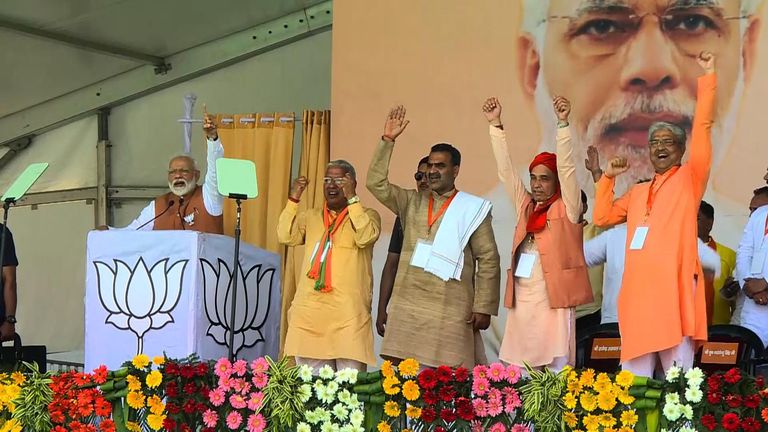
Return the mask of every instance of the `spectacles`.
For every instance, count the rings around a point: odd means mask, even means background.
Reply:
[[[730,21],[749,18],[751,15],[735,16],[724,16],[722,8],[713,6],[676,6],[668,9],[662,13],[649,13],[639,14],[629,7],[623,6],[590,7],[583,13],[573,16],[550,15],[546,20],[568,20],[568,28],[566,36],[574,51],[585,56],[594,56],[614,54],[637,35],[644,20],[649,17],[655,17],[662,34],[675,45],[682,54],[689,56],[696,56],[705,49],[716,54],[722,51],[731,32]]]
[[[418,183],[418,181],[422,181],[426,176],[426,173],[419,171],[418,171],[414,174],[414,178]]]
[[[338,177],[334,178],[330,177],[324,177],[322,182],[326,185],[330,185],[330,184],[334,183],[338,186],[340,186],[344,184],[345,179],[342,177]]]
[[[665,138],[663,139],[655,139],[649,140],[649,145],[650,149],[663,147],[666,148],[673,146],[675,143],[673,139],[671,138]]]
[[[172,170],[168,170],[168,176],[173,175],[180,174],[184,176],[186,176],[192,173],[193,171],[194,170],[186,169],[174,169]]]

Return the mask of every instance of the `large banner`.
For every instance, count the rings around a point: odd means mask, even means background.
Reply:
[[[694,109],[697,77],[702,73],[693,56],[706,49],[717,56],[718,100],[716,121],[713,130],[714,157],[706,200],[715,206],[714,239],[735,249],[744,226],[753,189],[766,184],[762,179],[768,164],[768,148],[760,128],[765,121],[764,101],[768,99],[767,35],[760,29],[766,12],[762,0],[635,0],[631,1],[561,0],[485,0],[471,3],[455,0],[394,0],[383,2],[340,0],[334,3],[332,109],[334,113],[331,157],[349,159],[357,168],[362,182],[390,106],[403,103],[411,123],[396,144],[389,178],[395,183],[412,188],[417,161],[437,142],[450,142],[462,150],[462,165],[457,188],[492,199],[495,232],[502,258],[502,270],[509,267],[515,215],[498,177],[481,105],[488,96],[498,96],[503,106],[502,116],[513,160],[525,180],[530,159],[539,151],[553,151],[556,122],[550,99],[557,94],[571,99],[573,106],[570,122],[578,155],[584,160],[588,144],[597,146],[603,162],[616,155],[629,157],[632,171],[621,179],[618,192],[622,194],[631,183],[652,176],[647,147],[647,131],[651,121],[666,120],[687,126],[689,133]],[[380,210],[386,229],[395,217],[360,189],[363,202]],[[585,169],[578,170],[582,188],[590,198],[594,195],[593,181]],[[375,268],[383,266],[386,232],[377,248]],[[487,338],[494,347],[503,329],[497,320]]]

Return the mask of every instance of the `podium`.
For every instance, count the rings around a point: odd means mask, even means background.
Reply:
[[[278,255],[241,242],[238,276],[235,326],[230,330],[232,271],[234,239],[226,236],[188,231],[144,231],[90,231],[87,242],[85,317],[85,367],[87,371],[103,364],[112,370],[141,352],[151,357],[165,354],[173,358],[182,358],[196,352],[202,359],[216,359],[227,356],[230,331],[234,332],[234,352],[237,357],[248,360],[267,355],[276,358],[279,352],[281,291],[280,286],[280,259]]]

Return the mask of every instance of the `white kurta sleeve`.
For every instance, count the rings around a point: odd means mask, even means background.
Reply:
[[[698,252],[699,256],[703,269],[715,272],[715,278],[719,278],[721,270],[721,262],[720,257],[715,250],[712,249],[700,239],[697,239],[698,248]]]
[[[589,267],[597,266],[605,263],[607,258],[607,253],[608,235],[609,231],[606,231],[584,243],[584,252],[586,264]]]
[[[224,197],[219,194],[218,189],[216,166],[216,161],[224,155],[224,150],[221,141],[218,139],[214,141],[212,140],[207,140],[207,169],[203,186],[203,198],[205,207],[208,213],[213,216],[218,216],[223,214],[223,209]]]
[[[155,203],[156,202],[152,201],[142,210],[138,217],[131,222],[128,226],[121,228],[109,227],[110,230],[128,230],[126,231],[137,230],[140,226],[142,231],[148,231],[153,230],[153,224],[149,223],[155,216]]]
[[[761,231],[764,227],[767,209],[759,208],[751,215],[747,223],[737,250],[736,267],[736,277],[743,289],[744,279],[751,277],[751,264],[755,249],[755,232],[758,224]]]

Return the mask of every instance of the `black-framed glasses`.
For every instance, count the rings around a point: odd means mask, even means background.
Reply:
[[[337,178],[329,177],[325,177],[324,176],[323,181],[325,185],[331,185],[329,184],[334,183],[338,186],[344,185],[343,184],[345,180],[343,177],[335,177]]]
[[[649,146],[651,149],[663,147],[666,148],[672,147],[675,143],[675,141],[671,138],[664,138],[662,139],[655,139],[649,140]]]
[[[422,171],[418,171],[414,174],[414,178],[418,183],[418,181],[422,181],[426,176],[426,173],[420,172]]]

